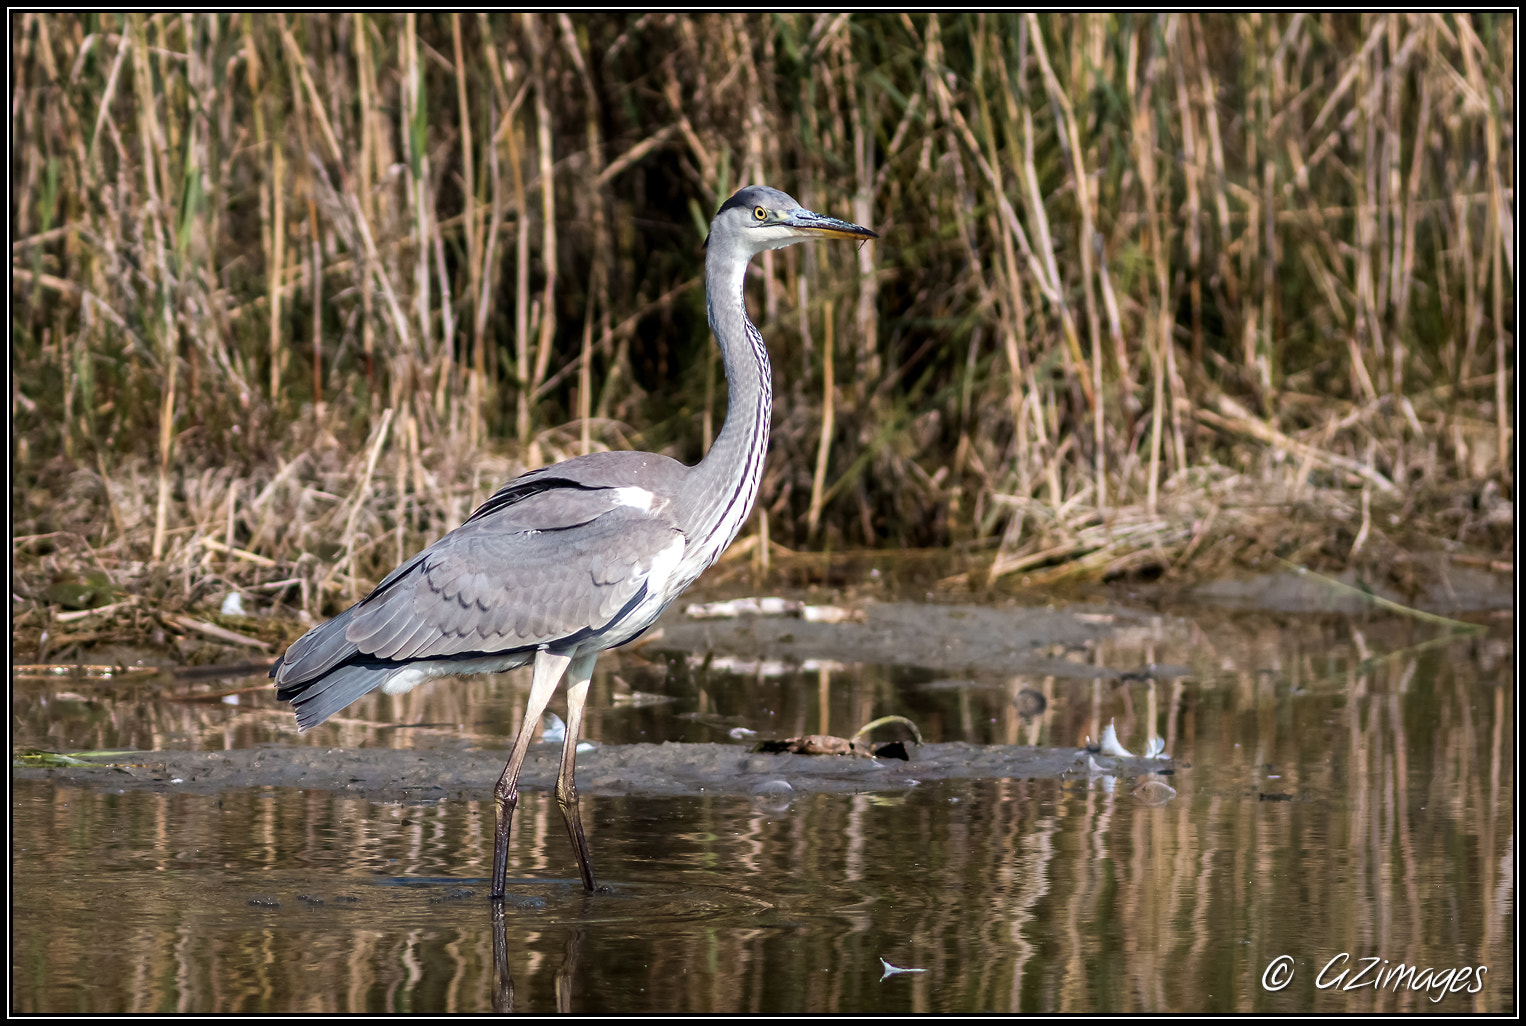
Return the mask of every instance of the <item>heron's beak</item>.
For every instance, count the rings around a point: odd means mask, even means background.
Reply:
[[[795,230],[799,236],[807,238],[838,238],[856,240],[864,240],[878,238],[877,233],[870,229],[845,221],[803,209],[797,209],[786,213],[782,219],[783,223]]]

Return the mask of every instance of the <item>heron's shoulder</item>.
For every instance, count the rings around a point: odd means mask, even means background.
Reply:
[[[558,482],[561,486],[596,488],[641,487],[649,490],[681,488],[690,468],[674,459],[654,453],[617,450],[587,454],[529,472],[512,481],[509,485]]]
[[[514,521],[524,520],[525,528],[541,530],[581,523],[618,507],[631,507],[649,513],[668,508],[684,487],[691,469],[667,457],[649,453],[619,451],[589,454],[532,471],[510,481],[478,508],[463,527],[490,518],[500,521],[509,510],[515,510]]]

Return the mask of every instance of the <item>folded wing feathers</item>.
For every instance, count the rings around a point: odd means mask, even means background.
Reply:
[[[293,687],[315,679],[357,654],[359,650],[346,639],[346,630],[354,612],[353,607],[304,635],[289,647],[273,671],[280,687]]]
[[[278,698],[294,703],[299,729],[306,730],[317,725],[362,696],[381,686],[391,676],[388,671],[353,664],[337,667],[321,680],[304,687],[299,685],[278,691]]]
[[[293,703],[301,729],[313,727],[402,671],[409,660],[515,652],[600,630],[641,596],[655,557],[683,541],[667,502],[655,497],[679,495],[686,481],[686,467],[654,454],[600,453],[522,476],[496,493],[454,532],[393,570],[365,599],[298,639],[271,670],[281,699]]]
[[[352,653],[401,660],[520,649],[554,641],[590,627],[601,628],[632,599],[643,584],[651,558],[678,538],[677,527],[665,516],[638,510],[619,502],[614,489],[562,489],[527,498],[463,525],[411,562],[410,568],[341,616],[349,621],[340,634]]]

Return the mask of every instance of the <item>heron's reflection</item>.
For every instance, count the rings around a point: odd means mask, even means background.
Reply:
[[[496,973],[496,987],[493,999],[494,1012],[514,1013],[514,986],[508,953],[507,920],[504,901],[490,901],[494,962]],[[563,963],[557,972],[555,985],[557,1013],[571,1013],[576,989],[576,978],[587,927],[579,925],[572,930],[565,943]]]

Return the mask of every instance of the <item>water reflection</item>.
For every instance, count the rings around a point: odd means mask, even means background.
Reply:
[[[27,1013],[532,1011],[585,1013],[702,1012],[1514,1012],[1514,714],[1512,649],[1495,638],[1415,651],[1402,635],[1322,621],[1264,634],[1225,627],[1124,650],[1080,652],[1079,667],[1180,663],[1190,675],[1122,685],[1100,677],[993,678],[874,666],[741,673],[687,660],[621,659],[595,688],[665,692],[675,702],[634,708],[603,700],[592,727],[600,740],[720,740],[737,721],[777,735],[850,730],[890,712],[914,717],[931,740],[1078,745],[1112,719],[1130,748],[1160,732],[1179,771],[1170,777],[942,781],[891,794],[623,797],[584,793],[585,818],[611,893],[583,896],[559,814],[544,792],[522,797],[511,854],[511,897],[498,923],[485,896],[492,849],[490,799],[385,805],[330,791],[250,787],[214,795],[13,782],[12,1010]],[[487,738],[512,733],[517,682],[482,681],[436,691],[417,706],[364,708],[323,737],[288,735],[274,707],[167,702],[142,685],[103,696],[58,683],[13,689],[17,743],[64,748],[281,743],[424,745],[461,727]],[[1425,967],[1487,966],[1477,993],[1318,987],[1320,968],[1342,954]],[[1271,993],[1261,974],[1281,955],[1295,960],[1292,984]],[[1045,696],[1047,710],[1025,717],[1014,701],[1025,688]],[[881,960],[928,971],[884,976]]]

